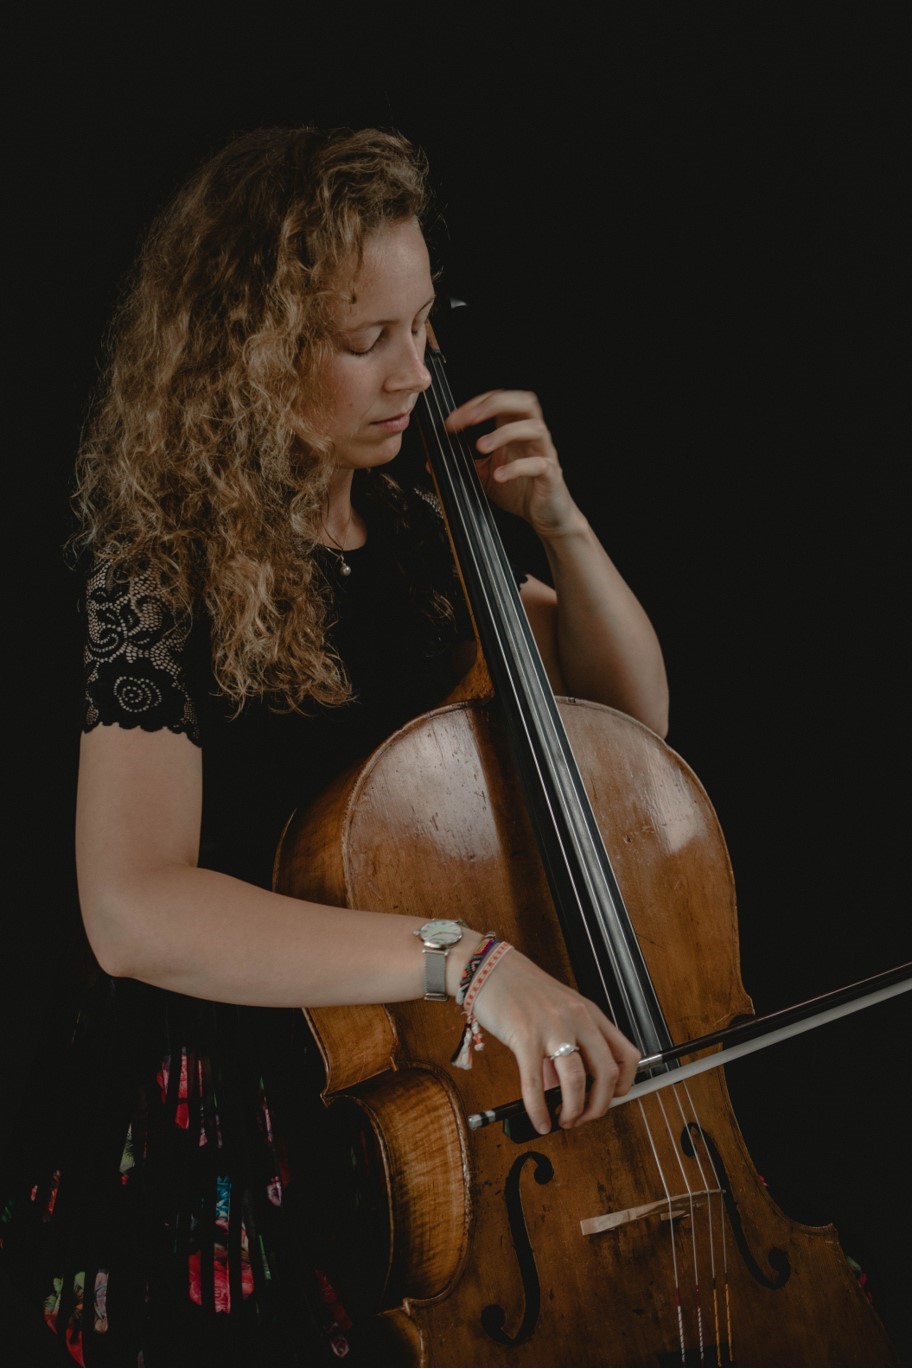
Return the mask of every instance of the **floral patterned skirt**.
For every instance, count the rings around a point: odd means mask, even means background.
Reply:
[[[25,1316],[34,1316],[36,1344],[53,1332],[76,1365],[298,1365],[387,1363],[371,1317],[362,1331],[342,1305],[326,1266],[332,1263],[335,1200],[346,1188],[346,1147],[326,1145],[316,1052],[300,1011],[236,1007],[193,1000],[131,981],[110,979],[94,966],[63,1039],[60,1022],[48,1028],[35,1075],[5,1157],[0,1191],[2,1260]]]

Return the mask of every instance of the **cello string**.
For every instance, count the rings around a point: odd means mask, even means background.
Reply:
[[[721,1183],[714,1159],[707,1145],[699,1114],[686,1081],[683,1087],[690,1113],[696,1125],[701,1145],[712,1173],[713,1185],[711,1190],[700,1156],[700,1147],[693,1145],[694,1158],[699,1170],[704,1190],[707,1196],[707,1221],[714,1329],[718,1365],[722,1364],[722,1345],[720,1333],[718,1279],[713,1228],[713,1198],[717,1196],[719,1213],[721,1258],[726,1307],[729,1307],[728,1285],[727,1247],[725,1228],[725,1211]],[[686,1114],[680,1099],[680,1089],[677,1085],[671,1090],[685,1129],[689,1127]]]
[[[698,1167],[707,1201],[707,1227],[711,1275],[712,1301],[717,1364],[722,1365],[722,1342],[719,1315],[719,1281],[715,1255],[715,1244],[713,1232],[713,1197],[717,1198],[722,1270],[728,1363],[733,1363],[732,1347],[731,1305],[726,1228],[726,1216],[722,1184],[714,1158],[707,1144],[698,1110],[690,1091],[689,1085],[685,1082],[682,1086],[672,1085],[672,1093],[685,1129],[689,1126],[680,1098],[681,1086],[685,1095],[690,1113],[696,1125],[699,1139],[713,1177],[713,1188],[708,1183],[697,1143],[693,1147],[694,1159]]]
[[[686,1340],[684,1332],[683,1313],[675,1238],[675,1227],[673,1217],[672,1198],[655,1141],[642,1100],[638,1100],[638,1106],[668,1206],[668,1225],[670,1235],[678,1336],[681,1354],[681,1363],[686,1365]]]
[[[720,1240],[728,1357],[729,1364],[733,1363],[732,1353],[731,1298],[727,1253],[726,1220],[723,1188],[714,1157],[707,1144],[699,1114],[686,1081],[681,1085],[673,1085],[673,1091],[683,1122],[687,1126],[686,1117],[679,1100],[679,1090],[683,1088],[690,1110],[696,1124],[700,1142],[712,1171],[719,1210]],[[718,1301],[718,1279],[713,1248],[712,1223],[710,1219],[709,1230],[712,1264],[712,1275],[713,1303],[717,1353],[717,1361],[721,1365],[722,1345],[720,1333]],[[694,1143],[694,1155],[703,1175],[703,1168],[699,1158],[698,1147]],[[707,1203],[711,1209],[711,1197]]]
[[[730,1290],[728,1272],[725,1213],[721,1183],[715,1162],[706,1142],[698,1111],[686,1082],[683,1087],[691,1114],[696,1124],[699,1137],[713,1176],[714,1188],[710,1187],[697,1144],[693,1148],[693,1157],[698,1169],[703,1191],[706,1197],[706,1230],[708,1234],[713,1316],[717,1365],[722,1366],[722,1340],[720,1332],[718,1274],[715,1256],[715,1244],[713,1232],[713,1197],[718,1197],[718,1208],[728,1356],[728,1363],[733,1364]],[[658,1099],[675,1156],[690,1198],[695,1285],[700,1357],[701,1363],[705,1361],[705,1348],[702,1301],[693,1196],[662,1100],[662,1093],[657,1093]],[[688,1127],[687,1115],[681,1103],[679,1085],[672,1085],[672,1094],[683,1124]]]
[[[667,1137],[687,1193],[690,1213],[691,1240],[693,1264],[695,1304],[697,1324],[699,1354],[700,1364],[705,1361],[704,1337],[699,1262],[697,1240],[697,1224],[693,1188],[684,1166],[681,1154],[668,1118],[662,1093],[658,1093],[656,1098],[663,1120]],[[706,1187],[702,1167],[697,1163],[705,1193]],[[680,1103],[677,1097],[677,1090],[673,1090],[680,1111]]]

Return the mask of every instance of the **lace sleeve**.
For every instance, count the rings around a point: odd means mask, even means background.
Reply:
[[[104,561],[93,568],[86,586],[87,639],[85,651],[86,707],[83,728],[87,733],[99,724],[117,724],[125,728],[141,727],[145,731],[167,730],[186,734],[196,745],[201,745],[198,718],[189,689],[185,656],[190,622],[176,620],[148,569],[113,568]]]

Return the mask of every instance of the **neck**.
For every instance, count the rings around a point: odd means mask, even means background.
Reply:
[[[336,548],[352,549],[362,546],[366,538],[366,530],[363,521],[351,501],[353,470],[336,470],[331,477],[323,513],[323,543]]]

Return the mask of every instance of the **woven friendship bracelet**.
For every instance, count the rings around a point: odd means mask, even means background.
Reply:
[[[462,1007],[468,1018],[472,1015],[472,1006],[481,988],[493,970],[507,952],[512,949],[512,944],[505,941],[498,941],[486,956],[482,964],[472,980],[464,996]]]
[[[485,936],[466,964],[455,998],[457,1004],[462,1005],[467,991],[474,977],[485,958],[494,947],[499,943],[493,932],[488,932]]]
[[[472,1050],[483,1050],[485,1044],[482,1030],[472,1010],[472,1006],[481,988],[490,974],[506,953],[512,949],[512,945],[507,942],[495,940],[484,952],[480,967],[476,970],[464,995],[463,1007],[467,1020],[459,1045],[451,1058],[451,1063],[456,1067],[467,1070],[472,1068]]]

